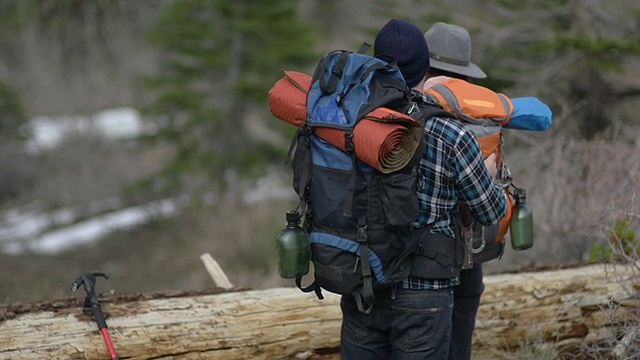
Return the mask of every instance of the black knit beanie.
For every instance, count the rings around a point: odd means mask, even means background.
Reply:
[[[379,31],[375,39],[374,46],[374,55],[386,61],[385,57],[390,57],[395,60],[408,86],[411,88],[415,87],[425,76],[429,68],[429,50],[422,31],[414,25],[404,20],[398,19],[392,19]]]

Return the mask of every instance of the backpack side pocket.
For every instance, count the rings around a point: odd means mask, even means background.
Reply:
[[[387,225],[404,227],[409,226],[417,219],[419,212],[419,204],[417,194],[417,188],[418,172],[416,166],[411,168],[393,173],[380,175],[379,177],[380,185],[379,189],[380,193],[381,208],[384,216],[384,221]]]

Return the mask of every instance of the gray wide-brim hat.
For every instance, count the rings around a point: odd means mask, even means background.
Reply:
[[[471,41],[470,36],[467,30],[459,26],[441,22],[437,22],[424,34],[430,53],[430,67],[474,78],[482,79],[488,76],[478,66],[471,61]]]

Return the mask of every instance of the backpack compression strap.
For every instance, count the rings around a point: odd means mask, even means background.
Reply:
[[[302,209],[301,212],[305,214],[305,224],[311,224],[310,214],[306,212],[306,207],[308,200],[308,195],[307,188],[309,184],[311,176],[312,161],[311,158],[311,141],[310,137],[312,132],[310,128],[303,122],[299,129],[295,139],[297,139],[296,146],[304,146],[301,173],[297,191],[300,199],[299,205]],[[314,291],[319,300],[325,299],[321,292],[321,288],[315,280],[307,287],[302,287],[302,276],[296,276],[295,282],[297,287],[302,291],[306,293]]]
[[[353,170],[351,172],[346,195],[345,202],[343,210],[343,215],[346,217],[351,217],[352,215],[353,200],[355,192],[356,183],[358,170],[358,166],[357,157],[355,153],[355,146],[353,142],[353,131],[350,129],[345,131],[345,152],[350,155],[353,166]]]
[[[363,283],[363,288],[361,292],[357,291],[353,294],[359,311],[368,314],[372,311],[375,300],[375,295],[373,289],[373,280],[368,251],[366,213],[367,215],[367,194],[361,192],[358,197],[358,218],[357,239],[360,249],[360,258]]]

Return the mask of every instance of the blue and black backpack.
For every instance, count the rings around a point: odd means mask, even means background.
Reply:
[[[367,47],[363,46],[358,52],[337,50],[326,54],[319,63],[313,75],[311,87],[307,95],[307,120],[300,125],[293,141],[293,185],[300,199],[299,210],[305,216],[304,225],[310,236],[311,256],[314,267],[314,282],[303,288],[300,276],[296,280],[297,287],[306,292],[314,291],[322,299],[321,289],[338,294],[354,296],[361,312],[371,312],[377,288],[400,282],[409,275],[410,265],[419,246],[420,237],[413,234],[418,230],[413,226],[419,212],[417,192],[420,181],[418,167],[424,148],[424,115],[412,101],[411,91],[407,86],[402,75],[395,64],[365,54]],[[354,128],[372,111],[382,106],[410,116],[421,126],[417,147],[402,167],[390,172],[383,172],[361,161],[354,138]],[[337,147],[318,135],[324,127],[344,132],[344,143]]]

